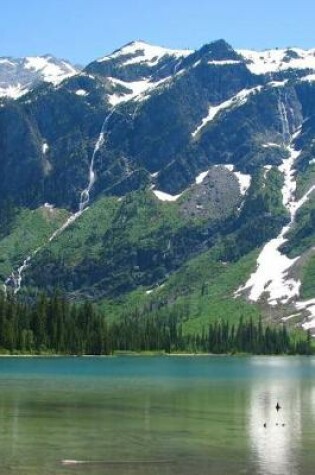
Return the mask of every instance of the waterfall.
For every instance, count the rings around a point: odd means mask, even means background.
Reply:
[[[104,121],[97,141],[95,146],[90,163],[89,170],[89,179],[87,187],[81,192],[79,206],[79,212],[81,212],[85,209],[88,204],[90,200],[90,192],[94,184],[96,179],[94,167],[95,159],[96,154],[100,149],[104,143],[107,130],[108,122],[113,114],[115,109],[113,107],[110,112],[106,117]]]
[[[284,143],[284,147],[288,153],[288,158],[285,158],[279,168],[284,177],[284,182],[282,190],[283,205],[287,208],[290,216],[290,221],[282,229],[278,236],[268,242],[262,250],[257,260],[257,269],[250,277],[246,284],[235,292],[235,296],[239,296],[245,290],[249,290],[249,299],[253,301],[258,301],[264,293],[269,293],[268,304],[275,305],[279,302],[286,303],[293,298],[298,298],[301,284],[300,281],[288,277],[289,270],[299,258],[291,259],[281,253],[280,248],[287,240],[287,235],[294,224],[297,212],[315,190],[315,184],[304,194],[300,200],[296,200],[296,191],[295,164],[301,152],[294,149],[294,142],[300,133],[301,127],[296,133],[291,136],[287,112],[284,102],[280,99],[278,105],[282,126],[282,131]],[[294,118],[293,110],[290,110],[293,120]]]
[[[90,201],[90,193],[96,180],[96,176],[94,167],[95,161],[95,156],[102,146],[104,144],[109,120],[114,112],[115,108],[113,107],[103,122],[100,133],[94,148],[90,162],[88,176],[89,178],[87,186],[80,194],[80,200],[78,206],[78,210],[74,213],[64,222],[62,226],[52,233],[48,240],[48,243],[52,242],[55,238],[61,234],[82,215]],[[10,276],[5,281],[3,285],[3,290],[6,296],[8,285],[12,285],[14,294],[16,294],[20,291],[21,287],[23,273],[29,265],[31,261],[39,251],[46,245],[44,244],[39,247],[24,259],[23,264],[15,271],[13,270]]]
[[[284,102],[281,98],[281,96],[280,95],[278,102],[278,109],[282,127],[282,132],[283,140],[284,144],[288,144],[291,140],[290,125],[289,123],[287,110]]]

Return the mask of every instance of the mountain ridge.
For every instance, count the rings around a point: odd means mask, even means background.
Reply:
[[[15,99],[22,96],[28,92],[39,83],[44,82],[49,82],[57,85],[66,78],[77,73],[79,70],[67,61],[62,59],[58,59],[49,54],[39,56],[29,56],[21,58],[5,57],[0,57],[0,97],[7,97]]]
[[[30,246],[30,259],[14,254],[5,259],[5,267],[20,264],[8,284],[20,285],[22,276],[30,289],[61,287],[70,294],[98,299],[124,299],[143,288],[143,299],[148,294],[153,307],[161,305],[154,301],[155,292],[146,292],[164,285],[166,290],[159,290],[167,307],[182,299],[183,287],[174,298],[168,283],[174,275],[180,277],[191,261],[210,253],[209,267],[219,267],[228,280],[228,269],[239,265],[255,252],[262,256],[265,246],[278,239],[273,250],[283,262],[287,248],[291,253],[303,246],[297,259],[289,263],[278,276],[281,296],[274,301],[268,279],[256,300],[247,291],[252,273],[243,276],[239,286],[228,291],[232,309],[241,300],[267,314],[273,306],[276,320],[292,323],[291,313],[298,313],[297,324],[315,329],[312,299],[303,304],[300,295],[306,285],[309,290],[313,272],[312,243],[314,228],[314,166],[315,88],[312,49],[308,53],[292,49],[257,55],[236,51],[222,39],[180,56],[149,46],[141,42],[131,42],[104,59],[92,62],[78,74],[66,79],[56,86],[43,84],[19,99],[3,104],[0,110],[0,141],[2,176],[2,207],[8,206],[9,198],[19,208],[36,211],[45,203],[52,203],[52,209],[66,209],[69,214],[61,232],[45,242],[38,251]],[[6,241],[15,234],[9,223]],[[41,270],[48,266],[51,274],[43,277]],[[0,267],[3,282],[9,277]],[[297,289],[293,295],[289,287],[292,283]],[[206,282],[198,282],[197,286],[207,287]]]

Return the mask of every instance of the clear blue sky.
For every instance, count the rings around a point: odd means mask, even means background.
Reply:
[[[141,39],[152,43],[175,48],[197,48],[203,44],[223,37],[236,48],[248,48],[261,49],[273,47],[296,46],[307,48],[315,47],[315,0],[258,0],[66,0],[3,0],[1,5],[0,28],[0,56],[23,56],[50,53],[84,65],[97,57],[104,55],[134,39]]]

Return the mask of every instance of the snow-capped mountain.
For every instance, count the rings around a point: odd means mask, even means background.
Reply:
[[[21,252],[12,252],[0,269],[4,281],[10,264],[15,268],[14,281],[19,289],[23,279],[33,288],[61,286],[67,292],[113,298],[136,289],[167,285],[168,279],[194,258],[210,253],[208,265],[226,272],[238,265],[243,266],[239,279],[226,278],[235,286],[229,290],[231,301],[243,300],[259,307],[262,313],[271,308],[277,312],[277,318],[294,319],[315,330],[314,256],[315,220],[315,52],[292,48],[259,52],[234,49],[222,39],[194,51],[169,50],[137,41],[91,63],[82,70],[54,86],[45,85],[13,101],[4,101],[0,110],[0,183],[3,208],[12,202],[19,208],[41,211],[46,218],[63,216],[64,210],[68,212],[58,228]],[[166,299],[175,300],[172,287]],[[242,263],[247,259],[252,264],[246,268]],[[52,272],[41,273],[42,268],[51,268]],[[13,218],[12,232],[18,227]],[[8,247],[3,241],[3,254]]]
[[[78,69],[65,60],[60,60],[50,55],[20,58],[0,57],[0,97],[4,97],[17,98],[27,93],[36,85],[41,82],[46,82],[54,84],[58,84],[66,78],[78,73]]]
[[[254,74],[267,74],[290,70],[306,70],[315,71],[315,49],[305,50],[297,48],[288,48],[286,49],[277,49],[260,51],[246,50],[238,50],[238,52],[246,61],[248,69]]]
[[[189,55],[194,51],[190,50],[179,50],[164,48],[159,46],[151,45],[143,41],[133,41],[122,47],[111,54],[98,59],[97,62],[105,62],[113,60],[121,60],[121,66],[124,67],[133,64],[145,63],[151,66],[157,65],[161,60],[163,58],[167,56],[170,57],[181,58]]]
[[[112,85],[113,89],[113,93],[110,98],[110,103],[114,106],[120,103],[137,97],[141,99],[147,91],[151,91],[170,77],[178,67],[182,60],[193,52],[189,50],[174,50],[148,44],[142,41],[134,41],[124,46],[111,54],[103,57],[89,64],[85,70],[88,73],[102,78],[106,78]]]

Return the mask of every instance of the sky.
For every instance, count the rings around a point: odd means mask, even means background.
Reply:
[[[216,39],[223,38],[235,48],[262,49],[278,47],[297,46],[303,48],[315,48],[314,20],[315,16],[315,2],[311,0],[294,1],[290,0],[189,0],[0,0],[1,11],[0,20],[0,56],[22,56],[39,55],[49,53],[82,65],[107,54],[132,40],[140,39],[155,44],[172,48],[186,48],[195,49]]]

